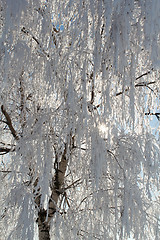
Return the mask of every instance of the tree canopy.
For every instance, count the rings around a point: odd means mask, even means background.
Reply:
[[[160,0],[65,0],[0,0],[0,101],[1,105],[0,120],[0,152],[1,156],[0,173],[1,184],[0,195],[1,216],[0,223],[1,239],[26,239],[30,240],[69,239],[130,239],[142,240],[159,239],[160,233],[159,190],[160,148],[158,126],[159,114],[160,82],[159,78],[160,56]]]

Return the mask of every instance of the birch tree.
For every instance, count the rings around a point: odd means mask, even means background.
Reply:
[[[68,0],[64,1],[46,0],[0,0],[0,69],[0,101],[1,105],[0,122],[0,146],[1,162],[0,166],[1,188],[0,204],[1,208],[0,228],[1,232],[1,239],[29,239],[49,240],[56,239],[133,239],[159,239],[160,234],[159,217],[159,157],[160,151],[158,125],[159,110],[160,21],[160,5],[159,0],[94,0],[78,1]]]

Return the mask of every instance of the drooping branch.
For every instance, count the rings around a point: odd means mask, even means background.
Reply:
[[[91,82],[91,99],[88,103],[88,108],[89,112],[92,112],[92,110],[96,109],[101,105],[94,106],[95,94],[95,89],[94,76],[92,71],[89,78],[89,79]]]
[[[56,47],[57,47],[57,43],[55,35],[55,33],[59,33],[60,31],[60,29],[57,29],[53,24],[52,29],[53,27],[52,35],[53,41]],[[34,9],[45,19],[45,14],[44,9],[43,9],[39,7],[38,9]],[[39,41],[34,37],[35,38],[31,37],[34,38],[32,39],[36,41],[39,46]],[[24,33],[23,29],[22,30]],[[25,32],[26,34],[26,29]],[[49,58],[49,55],[48,56]]]
[[[125,177],[125,173],[124,169],[121,165],[117,158],[113,152],[109,150],[106,151],[109,153],[112,157],[113,155],[113,157],[117,163],[120,168],[123,172],[124,177]]]
[[[135,88],[138,87],[145,87],[149,88],[152,92],[154,92],[153,89],[152,89],[148,86],[157,82],[153,81],[151,82],[140,82],[136,84],[135,83]],[[124,93],[125,92],[129,91],[130,88],[128,87],[123,90],[123,91],[116,93],[116,96],[118,96]],[[144,76],[145,76],[151,73],[151,71],[149,71],[137,77],[136,80],[137,80],[143,77]]]
[[[6,123],[8,126],[11,132],[11,133],[16,140],[19,140],[19,138],[16,131],[13,126],[12,123],[11,119],[9,115],[5,109],[3,105],[1,106],[1,110],[4,115],[6,119]]]
[[[22,32],[26,34],[31,36],[31,37],[37,44],[40,48],[43,53],[49,58],[50,57],[48,53],[43,49],[42,45],[38,39],[28,30],[24,27],[21,29]]]
[[[23,77],[24,71],[23,68],[19,78],[20,90],[20,120],[22,128],[22,130],[25,126],[26,122],[25,105],[25,92],[24,81]]]

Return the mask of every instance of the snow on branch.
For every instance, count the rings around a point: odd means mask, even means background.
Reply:
[[[150,82],[146,82],[142,81],[144,82],[140,82],[136,84],[135,83],[135,87],[139,87],[143,86],[148,88],[153,92],[154,92],[152,88],[151,88],[148,86],[157,82],[155,81]],[[120,92],[116,93],[116,96],[118,96],[124,93],[125,92],[129,91],[130,88],[128,86],[127,88]],[[151,71],[149,71],[137,77],[136,80],[137,80],[143,77],[144,76],[145,76],[151,73]]]
[[[48,53],[44,50],[41,44],[37,38],[28,30],[24,27],[21,29],[22,32],[26,34],[31,36],[31,37],[38,45],[44,54],[49,58],[50,57]]]
[[[13,136],[16,140],[19,140],[19,138],[16,131],[13,126],[12,123],[11,119],[9,115],[5,109],[3,105],[1,106],[1,110],[4,115],[6,119],[6,123],[8,126]]]
[[[11,151],[14,151],[10,148],[4,147],[0,147],[0,155],[2,155],[6,154]]]

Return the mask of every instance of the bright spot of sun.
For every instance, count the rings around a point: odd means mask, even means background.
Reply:
[[[103,124],[100,124],[98,128],[99,128],[100,133],[104,135],[107,135],[108,131],[108,126],[107,128],[106,124],[102,123]]]

